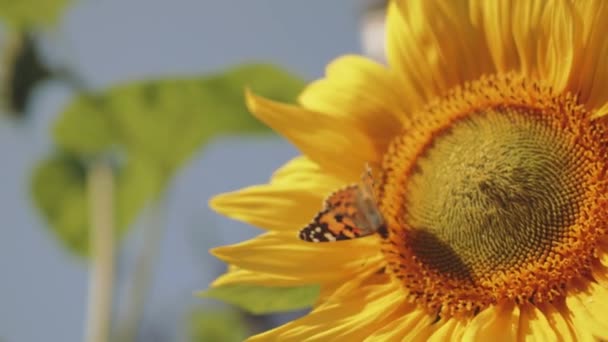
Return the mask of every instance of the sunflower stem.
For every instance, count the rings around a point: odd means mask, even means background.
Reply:
[[[86,323],[85,342],[105,342],[109,340],[111,316],[111,307],[113,291],[115,255],[113,192],[113,175],[111,167],[104,161],[97,161],[89,169],[87,177],[88,198],[89,202],[90,234],[90,244],[92,259],[88,298],[88,317]]]

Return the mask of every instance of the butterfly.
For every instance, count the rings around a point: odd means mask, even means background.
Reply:
[[[374,194],[373,181],[370,168],[367,167],[359,184],[352,184],[340,189],[328,196],[324,202],[324,207],[314,218],[310,224],[300,230],[298,238],[310,242],[330,242],[351,239],[369,235],[378,231],[385,235],[384,220],[378,208],[377,202]]]

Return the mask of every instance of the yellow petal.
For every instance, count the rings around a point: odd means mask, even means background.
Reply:
[[[249,223],[260,228],[274,230],[296,232],[310,222],[316,212],[322,209],[324,196],[328,194],[328,190],[314,194],[309,188],[279,185],[261,185],[248,187],[235,192],[219,195],[210,200],[210,206],[216,211],[231,218]]]
[[[463,340],[468,341],[488,341],[492,340],[496,341],[497,337],[500,337],[500,341],[513,341],[517,339],[520,312],[519,307],[511,303],[504,304],[492,306],[482,311],[476,316],[472,320],[463,336]]]
[[[514,12],[514,1],[487,1],[479,0],[477,1],[471,1],[470,15],[472,21],[476,28],[484,33],[486,42],[496,71],[503,73],[518,69],[520,64],[512,28]]]
[[[579,94],[579,100],[592,110],[596,110],[595,116],[602,116],[608,113],[608,80],[608,64],[605,59],[608,54],[608,41],[605,36],[608,31],[608,2],[601,0],[587,0],[585,1],[578,1],[574,3],[578,10],[582,27],[580,34],[582,42],[580,46],[574,50],[574,66],[569,83],[568,90],[575,94]]]
[[[608,314],[608,289],[605,288],[591,281],[588,288],[585,291],[567,296],[566,301],[566,305],[571,312],[577,332],[582,334],[588,332],[599,339],[608,340],[608,324],[605,319]]]
[[[573,71],[575,51],[580,49],[582,42],[581,38],[582,26],[575,7],[571,1],[565,0],[548,2],[540,22],[542,30],[540,37],[539,42],[539,50],[545,52],[538,58],[539,62],[540,79],[548,80],[554,90],[563,91],[567,89],[570,76]],[[526,3],[522,1],[518,5]]]
[[[388,23],[388,56],[392,66],[396,68],[425,102],[452,86],[477,78],[483,73],[519,71],[528,76],[545,80],[557,91],[569,91],[580,96],[580,100],[598,117],[608,113],[608,66],[604,59],[608,52],[608,40],[604,39],[608,28],[608,4],[602,0],[578,1],[561,0],[549,1],[499,1],[474,0],[469,3],[457,1],[396,1],[389,6]]]
[[[599,260],[600,262],[603,266],[608,267],[608,252],[604,250],[601,250],[599,254]]]
[[[322,209],[324,198],[344,185],[340,180],[322,171],[319,166],[305,157],[299,157],[294,159],[275,172],[270,184],[261,185],[248,187],[237,191],[216,196],[210,201],[211,208],[224,215],[256,226],[265,229],[296,232],[309,223],[316,213]]]
[[[390,65],[397,70],[403,82],[402,93],[412,105],[419,107],[452,87],[477,78],[483,74],[493,72],[492,60],[481,31],[474,27],[468,17],[467,3],[463,1],[392,1],[389,5],[387,19],[387,54]]]
[[[330,189],[334,189],[343,185],[343,181],[326,173],[319,165],[308,158],[304,156],[293,158],[293,159],[274,172],[272,177],[271,184],[277,184],[292,185],[296,186],[300,185],[309,188],[311,192],[324,192]]]
[[[313,111],[327,113],[338,118],[342,117],[346,120],[353,120],[362,132],[369,136],[378,154],[383,154],[389,143],[394,136],[400,133],[403,128],[402,122],[406,120],[412,109],[409,102],[403,100],[404,92],[399,87],[398,79],[384,67],[363,57],[348,55],[337,59],[328,65],[326,71],[326,77],[310,84],[300,96],[300,103],[305,107]]]
[[[396,315],[402,313],[403,301],[402,294],[399,288],[383,286],[369,286],[355,290],[347,297],[335,302],[327,302],[314,309],[311,313],[301,318],[269,331],[252,337],[247,341],[309,341],[313,340],[326,341],[361,341],[377,326],[382,326],[394,320]]]
[[[526,75],[531,75],[538,76],[537,62],[542,52],[539,48],[539,42],[538,38],[541,34],[541,28],[538,24],[541,20],[546,4],[544,1],[520,1],[516,5],[508,4],[503,2],[502,6],[513,6],[512,11],[513,25],[512,30],[514,47],[521,65],[521,71]],[[500,62],[501,68],[508,70],[509,68],[513,69],[517,67],[514,60],[509,61],[504,55],[510,52],[502,51],[504,43],[495,45],[499,52],[494,52],[498,55],[496,59],[507,59],[503,62]],[[508,29],[494,31],[494,35],[501,34]],[[516,57],[511,54],[513,60]],[[484,5],[480,1],[479,5]],[[493,4],[486,4],[490,6]]]
[[[324,283],[321,287],[318,302],[315,307],[329,301],[340,301],[342,296],[348,296],[353,291],[364,286],[382,285],[393,288],[400,289],[401,284],[393,283],[393,279],[387,274],[383,272],[379,272],[378,269],[368,268],[368,270],[359,272],[354,278],[350,275],[346,278],[337,280],[332,283]]]
[[[566,89],[574,62],[574,52],[581,45],[580,24],[576,10],[569,0],[544,1],[530,1],[526,0],[512,1],[490,1],[478,0],[471,3],[471,18],[475,25],[485,33],[485,38],[490,51],[497,72],[522,71],[526,76],[542,79],[553,85],[553,89],[559,91]]]
[[[605,288],[608,288],[608,268],[600,264],[599,264],[592,266],[592,274],[593,278],[597,283]]]
[[[421,341],[427,341],[428,336],[433,332],[434,328],[431,326],[433,318],[424,311],[419,309],[414,305],[401,313],[400,317],[388,323],[378,330],[372,333],[365,341],[410,341],[414,342]]]
[[[339,301],[341,296],[347,295],[354,290],[363,286],[376,285],[384,285],[391,286],[389,275],[382,273],[378,273],[377,268],[371,267],[366,270],[361,270],[355,275],[347,273],[331,282],[326,282],[320,285],[320,292],[316,303],[312,307],[316,307],[330,301]],[[230,264],[228,271],[224,274],[218,277],[209,287],[217,287],[231,285],[251,285],[275,287],[289,287],[311,285],[310,280],[308,279],[285,277],[254,271],[239,268]]]
[[[593,107],[594,102],[598,102],[601,103],[601,101],[606,101],[599,96],[598,97],[598,101],[588,101],[590,102],[589,106],[592,108],[596,108],[593,112],[592,116],[597,118],[606,116],[608,113],[608,102],[605,103],[605,104],[598,107]],[[608,54],[608,51],[606,51],[606,54]],[[596,89],[599,88],[598,86]]]
[[[382,156],[377,154],[370,138],[360,128],[352,117],[339,116],[307,110],[298,106],[283,104],[259,97],[248,91],[246,95],[248,107],[256,117],[281,134],[298,147],[301,152],[317,163],[324,169],[332,173],[347,182],[353,182],[358,180],[366,163],[378,163]]]
[[[468,320],[455,319],[448,319],[444,324],[435,331],[432,334],[428,339],[429,342],[439,342],[451,340],[453,341],[457,341],[461,340],[468,324]]]
[[[210,287],[217,287],[230,285],[244,284],[266,286],[292,286],[305,285],[309,284],[308,282],[289,277],[284,277],[260,272],[256,272],[244,269],[231,265],[228,271],[214,280]]]
[[[230,264],[249,270],[282,277],[300,279],[309,283],[318,283],[329,282],[349,276],[369,267],[379,269],[383,266],[379,262],[382,257],[379,248],[379,237],[373,236],[330,243],[312,243],[299,240],[294,232],[269,232],[250,240],[239,244],[212,249],[211,253]]]
[[[549,324],[555,332],[559,341],[567,341],[584,340],[586,341],[593,340],[590,334],[583,335],[577,334],[574,330],[573,323],[569,315],[569,311],[562,305],[556,305],[549,303],[538,304],[539,308],[543,313]]]
[[[329,301],[340,301],[340,297],[347,296],[354,290],[365,286],[378,285],[393,286],[396,284],[391,284],[391,277],[387,274],[378,272],[377,268],[371,267],[361,270],[355,275],[349,274],[344,274],[342,278],[338,278],[334,281],[321,284],[319,296],[314,308]],[[216,279],[209,287],[217,287],[231,285],[251,285],[275,287],[287,287],[311,285],[309,279],[302,279],[285,277],[254,271],[243,269],[233,265],[230,265],[227,272]]]
[[[520,318],[518,334],[518,341],[529,341],[550,342],[558,340],[557,335],[544,313],[534,305],[527,304],[520,307],[521,314]]]

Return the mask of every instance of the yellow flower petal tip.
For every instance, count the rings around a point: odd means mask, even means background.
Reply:
[[[230,196],[226,194],[221,194],[215,196],[208,201],[208,204],[211,209],[220,213],[225,214],[226,214],[226,208],[231,206],[230,205],[231,201],[230,200]]]
[[[212,198],[208,202],[209,207],[216,212],[232,218],[241,221],[245,219],[247,215],[243,215],[243,210],[247,209],[247,205],[242,203],[241,198],[237,192],[235,193],[228,193],[217,195]]]
[[[262,99],[262,98],[258,96],[249,88],[245,88],[245,97],[246,105],[250,112],[254,115],[259,111],[259,103]]]
[[[208,252],[212,255],[218,258],[223,260],[223,255],[221,251],[222,251],[221,247],[217,247],[213,248],[210,248]]]
[[[209,249],[209,253],[219,259],[224,261],[228,263],[233,263],[231,262],[235,259],[235,255],[231,252],[232,246],[222,246],[220,247],[216,247]]]
[[[299,107],[263,99],[246,90],[247,106],[254,114],[297,146],[304,156],[283,168],[269,184],[214,198],[209,205],[217,211],[267,229],[268,233],[238,245],[211,249],[212,254],[239,268],[238,276],[228,272],[222,282],[296,286],[313,283],[321,285],[321,296],[310,314],[252,338],[256,340],[379,340],[456,340],[479,341],[500,337],[507,341],[608,339],[605,317],[608,312],[608,158],[608,65],[605,61],[608,44],[603,27],[608,14],[608,1],[477,1],[391,0],[387,17],[387,67],[356,56],[344,56],[329,64],[324,79],[313,82],[299,98]],[[373,172],[365,173],[364,165],[373,166]],[[360,173],[369,175],[358,182]]]

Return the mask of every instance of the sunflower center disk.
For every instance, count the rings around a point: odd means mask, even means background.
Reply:
[[[576,175],[582,171],[581,161],[573,158],[577,153],[541,122],[537,122],[516,110],[505,109],[476,113],[453,124],[451,128],[435,138],[434,143],[417,161],[418,171],[412,174],[407,185],[407,219],[413,251],[421,261],[441,272],[463,279],[476,279],[489,272],[504,270],[523,264],[530,258],[537,259],[545,257],[555,243],[563,239],[570,226],[574,224],[584,190],[581,179]]]
[[[382,246],[391,272],[402,281],[411,298],[431,311],[447,315],[469,315],[490,305],[507,301],[538,303],[561,300],[573,282],[589,278],[592,265],[596,261],[598,239],[606,233],[607,212],[606,147],[608,141],[604,122],[590,120],[589,115],[571,96],[555,95],[540,85],[503,76],[484,79],[458,89],[416,116],[404,135],[394,140],[385,158],[380,193],[380,209],[386,217],[389,233]]]

